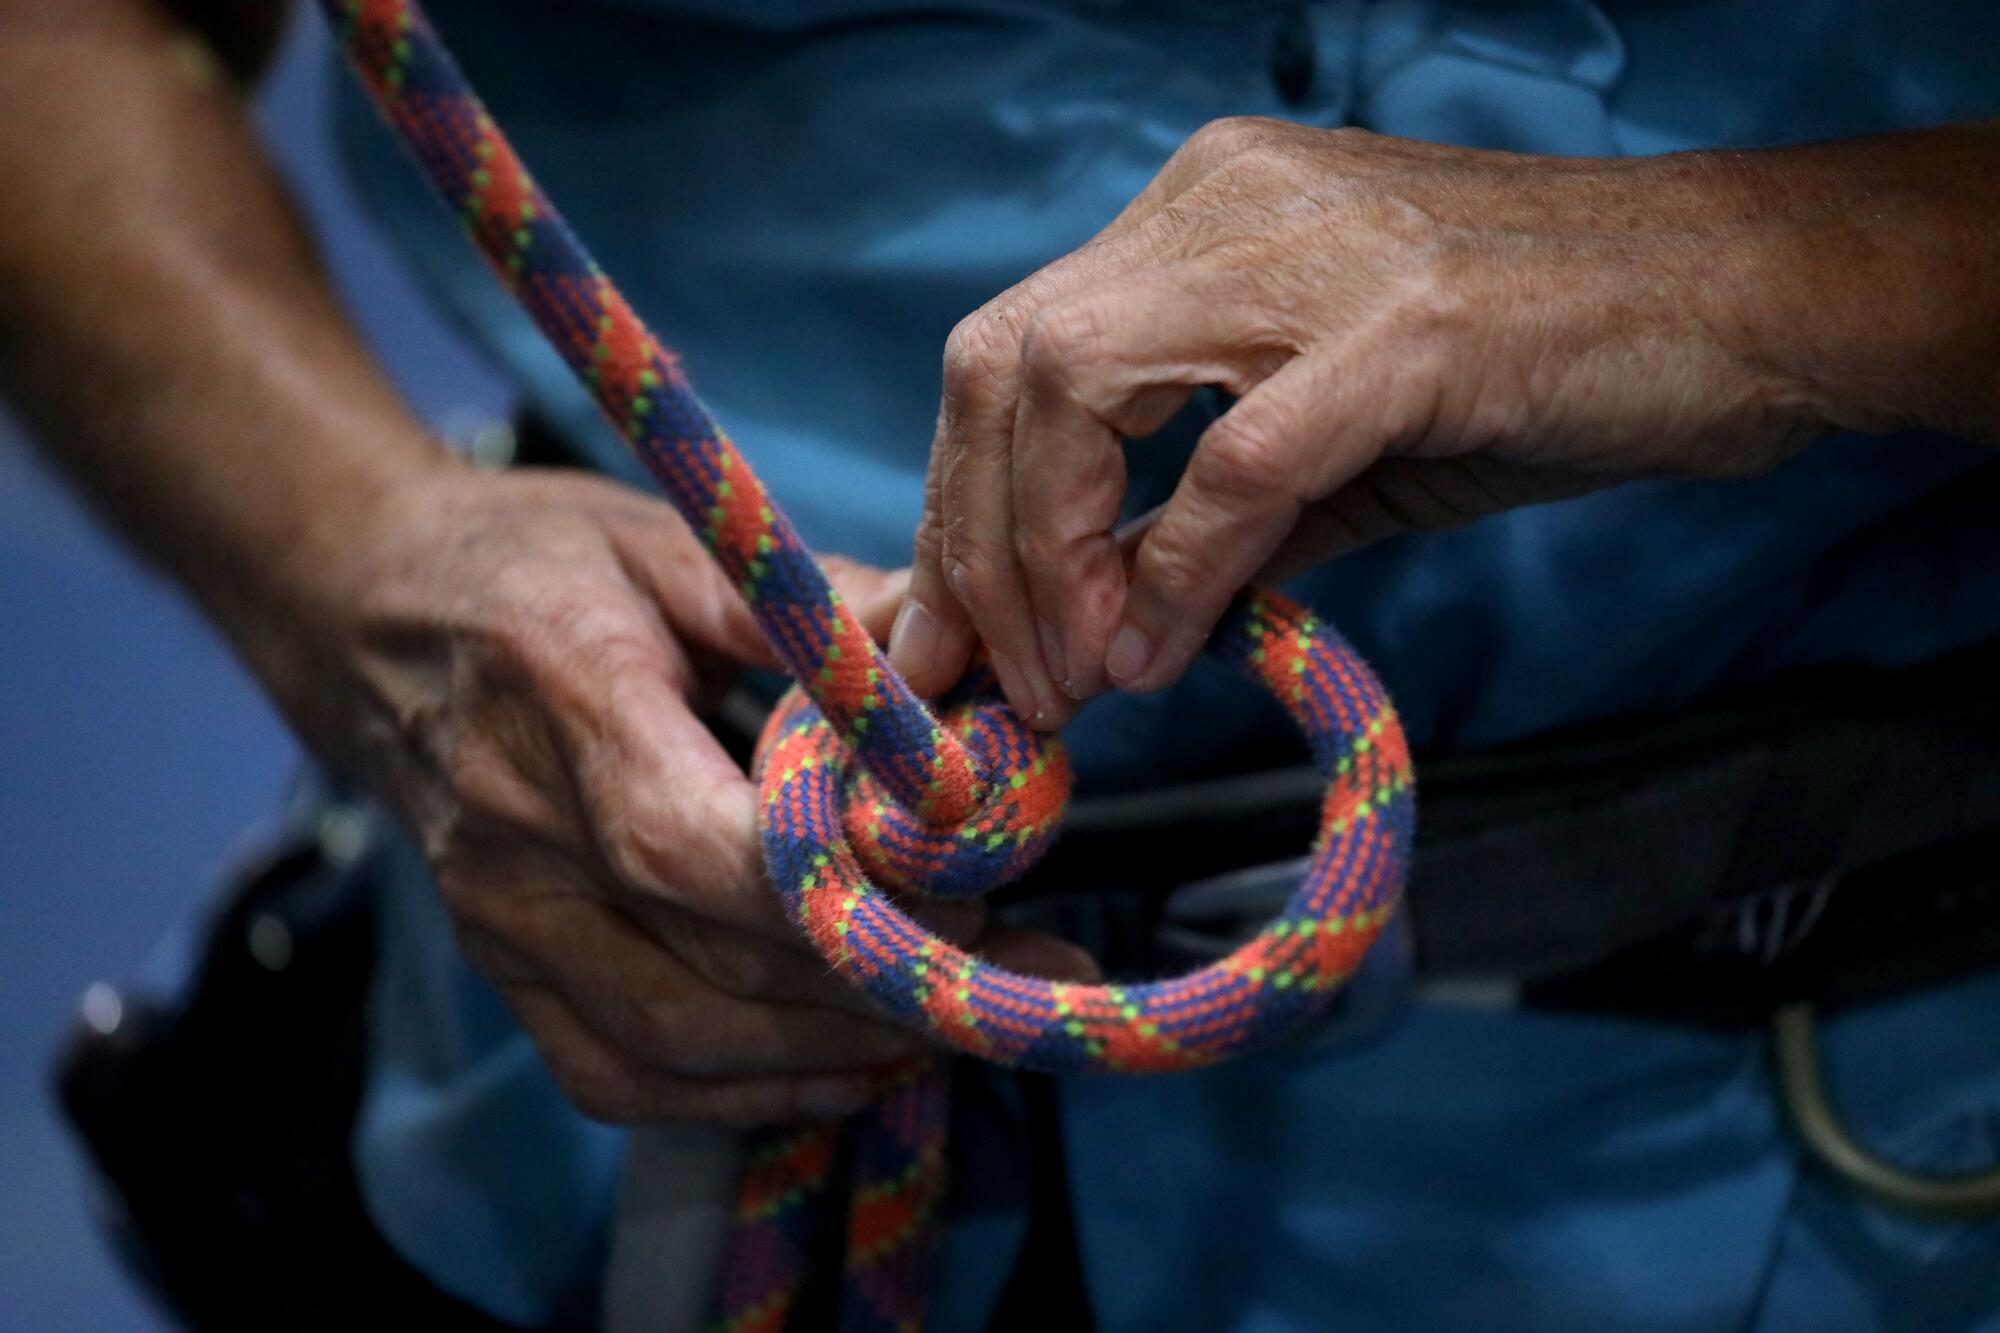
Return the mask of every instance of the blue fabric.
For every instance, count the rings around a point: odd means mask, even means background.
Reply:
[[[1798,1164],[1773,1106],[1762,1040],[1608,1020],[1423,1006],[1382,1041],[1319,1055],[1271,1055],[1197,1077],[1146,1083],[1078,1079],[1064,1086],[1064,1126],[1090,1291],[1104,1330],[1307,1332],[1323,1330],[1659,1328],[1752,1330],[2000,1329],[2000,1218],[1972,1227],[1913,1222],[1871,1206]],[[2000,1161],[2000,971],[1980,979],[1833,1020],[1824,1035],[1833,1098],[1865,1141],[1919,1169],[1960,1172]]]
[[[1351,0],[1305,5],[1026,0],[635,0],[558,6],[529,0],[436,0],[427,6],[528,160],[638,306],[683,353],[696,383],[813,543],[886,564],[906,560],[935,409],[938,353],[955,320],[1100,229],[1192,131],[1218,116],[1258,113],[1488,147],[1587,155],[1794,142],[1996,114],[2000,7],[1935,0],[1888,6],[1853,0],[1647,2]],[[1769,476],[1721,484],[1646,484],[1491,519],[1458,533],[1390,541],[1298,583],[1383,671],[1419,744],[1474,746],[1593,716],[1667,706],[1788,667],[1846,658],[1910,662],[2000,632],[2000,522],[1950,484],[1991,456],[1962,442],[1915,436],[1827,441]],[[1572,1180],[1553,1167],[1646,1150],[1689,1163],[1690,1179],[1612,1229],[1574,1236],[1570,1270],[1551,1260],[1521,1277],[1548,1312],[1645,1310],[1652,1296],[1727,1306],[1744,1284],[1704,1272],[1707,1294],[1643,1282],[1644,1259],[1597,1252],[1654,1225],[1692,1236],[1769,1202],[1724,1180],[1749,1148],[1689,1128],[1725,1091],[1769,1115],[1743,1047],[1694,1055],[1686,1036],[1554,1019],[1423,1015],[1375,1053],[1263,1077],[1291,1114],[1330,1113],[1377,1065],[1409,1098],[1409,1114],[1379,1117],[1380,1194],[1424,1194],[1440,1124],[1422,1108],[1447,1099],[1501,1145],[1544,1134],[1548,1177],[1475,1176],[1481,1197],[1438,1196],[1461,1234],[1567,1208]],[[385,942],[375,1078],[357,1146],[372,1204],[390,1237],[447,1285],[525,1321],[579,1290],[615,1172],[617,1137],[570,1116],[482,988],[456,963],[434,907],[408,905]],[[342,135],[361,191],[426,282],[517,378],[531,400],[617,475],[640,478],[560,365],[503,297],[357,97],[346,97]],[[1204,669],[1167,695],[1096,702],[1069,732],[1086,787],[1170,781],[1248,761],[1279,721],[1247,691]],[[1231,1070],[1178,1086],[1076,1089],[1065,1103],[1078,1142],[1145,1144],[1199,1124],[1176,1149],[1175,1170],[1199,1180],[1233,1159],[1229,1090],[1255,1073]],[[1259,1216],[1295,1251],[1373,1252],[1386,1265],[1430,1212],[1327,1210],[1303,1195]],[[1078,1180],[1094,1273],[1112,1307],[1147,1284],[1119,1219],[1136,1210]],[[1199,405],[1131,454],[1135,508],[1165,495],[1204,416]],[[1280,100],[1273,55],[1289,10],[1308,22],[1314,78],[1299,105]],[[1388,1288],[1342,1279],[1336,1309],[1359,1326],[1394,1320]],[[1588,1090],[1550,1078],[1569,1067],[1621,1071],[1594,1095],[1600,1117],[1537,1117]],[[1244,1327],[1299,1327],[1294,1307],[1242,1312]],[[1281,1198],[1272,1166],[1251,1164],[1246,1199]],[[1453,1070],[1491,1064],[1483,1110]],[[429,892],[413,869],[396,887],[413,904]],[[1837,1267],[1842,1249],[1785,1249]],[[1577,1198],[1577,1226],[1604,1214]],[[1185,1214],[1149,1199],[1156,1221]]]

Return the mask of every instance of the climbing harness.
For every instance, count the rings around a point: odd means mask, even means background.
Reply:
[[[1252,590],[1234,601],[1208,648],[1270,691],[1304,733],[1327,784],[1318,836],[1302,882],[1277,916],[1234,953],[1185,977],[1128,986],[1067,984],[1010,973],[924,931],[896,906],[895,893],[967,899],[1010,881],[1032,864],[1059,830],[1070,778],[1060,741],[1036,736],[1001,702],[990,670],[979,665],[932,711],[910,691],[830,584],[774,500],[688,386],[673,354],[655,340],[528,174],[412,0],[321,0],[364,86],[522,309],[557,349],[741,595],[795,686],[771,715],[755,755],[760,835],[770,878],[790,913],[837,972],[939,1044],[987,1060],[1045,1072],[1190,1070],[1251,1050],[1297,1030],[1355,967],[1394,911],[1407,870],[1415,802],[1410,761],[1393,708],[1371,671],[1327,624],[1278,593]],[[844,1255],[841,1327],[911,1329],[921,1323],[943,1192],[947,1081],[940,1061],[912,1066],[873,1108],[847,1121],[762,1132],[750,1151],[715,1321],[724,1329],[781,1329],[826,1255]]]

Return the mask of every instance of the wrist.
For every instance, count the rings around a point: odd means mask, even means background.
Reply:
[[[408,546],[410,536],[438,526],[419,498],[477,483],[481,475],[474,466],[414,421],[400,418],[392,423],[354,424],[327,441],[328,455],[306,475],[287,479],[290,487],[311,487],[281,509],[292,524],[287,539],[267,542],[265,595],[304,614],[321,615],[347,602],[382,572],[390,550]],[[358,438],[367,440],[366,449],[346,448]]]
[[[325,752],[325,740],[352,720],[335,716],[361,607],[370,587],[387,580],[422,521],[410,496],[477,476],[472,466],[410,420],[374,424],[367,450],[342,449],[332,440],[313,467],[286,475],[283,485],[293,497],[269,516],[285,530],[258,530],[229,543],[219,556],[238,564],[230,573],[190,580],[209,614],[294,723]]]
[[[2000,239],[1989,221],[1997,202],[1971,159],[1994,157],[2000,138],[1975,131],[1941,130],[1822,145],[1744,153],[1696,154],[1718,186],[1712,213],[1717,241],[1707,284],[1714,321],[1776,405],[1811,430],[1879,433],[1924,428],[1993,439],[2000,416],[2000,285],[1992,277],[2000,261]]]

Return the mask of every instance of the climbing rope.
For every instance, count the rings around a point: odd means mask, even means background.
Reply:
[[[343,47],[372,98],[519,305],[561,355],[736,588],[795,685],[771,716],[756,753],[760,835],[770,878],[792,916],[838,973],[944,1046],[993,1062],[1050,1072],[1192,1070],[1274,1041],[1309,1019],[1359,961],[1394,909],[1405,874],[1414,808],[1410,763],[1392,705],[1364,662],[1313,613],[1268,590],[1238,597],[1208,648],[1271,692],[1302,730],[1328,783],[1311,866],[1282,912],[1232,955],[1185,977],[1129,986],[1067,984],[1007,972],[923,930],[897,906],[896,894],[975,897],[1020,875],[1058,832],[1071,778],[1060,741],[1035,735],[1002,703],[990,671],[976,667],[933,712],[898,677],[741,455],[691,391],[673,354],[656,341],[533,181],[413,0],[321,0]],[[765,1132],[750,1150],[716,1320],[730,1330],[781,1329],[826,1255],[844,1256],[841,1327],[911,1329],[921,1323],[944,1183],[945,1069],[933,1060],[903,1074],[877,1105],[847,1122]]]

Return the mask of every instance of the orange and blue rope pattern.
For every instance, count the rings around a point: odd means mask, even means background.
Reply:
[[[1007,972],[926,932],[897,907],[893,894],[971,897],[1010,881],[1035,861],[1059,829],[1071,779],[1060,741],[1036,736],[1001,702],[989,672],[976,668],[934,712],[912,693],[840,598],[745,460],[693,394],[672,354],[655,340],[535,184],[412,0],[322,0],[367,89],[512,295],[572,368],[743,597],[795,685],[771,717],[756,754],[761,836],[770,878],[792,915],[839,974],[945,1046],[995,1062],[1050,1072],[1191,1070],[1277,1040],[1312,1016],[1356,965],[1394,909],[1405,875],[1415,808],[1410,762],[1394,712],[1375,676],[1328,625],[1275,592],[1248,592],[1231,607],[1208,647],[1274,694],[1304,733],[1329,783],[1310,869],[1281,913],[1233,955],[1189,976],[1131,986],[1065,984]],[[767,1131],[752,1149],[722,1283],[716,1326],[733,1331],[783,1328],[827,1255],[844,1256],[839,1322],[848,1330],[919,1327],[944,1186],[945,1072],[935,1061],[900,1078],[878,1105],[844,1125]]]

